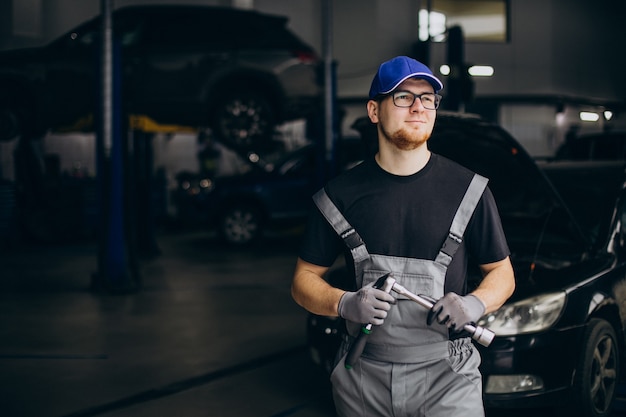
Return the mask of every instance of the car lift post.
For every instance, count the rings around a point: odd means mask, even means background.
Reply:
[[[139,289],[140,279],[127,229],[128,207],[125,203],[126,177],[127,142],[123,136],[121,94],[121,44],[113,35],[112,26],[112,0],[101,0],[102,34],[102,49],[100,58],[101,94],[100,120],[96,150],[96,159],[98,175],[98,185],[100,200],[100,223],[98,253],[98,270],[92,277],[92,290],[114,293],[129,293]]]
[[[129,127],[130,141],[133,151],[131,175],[132,194],[135,198],[131,199],[133,217],[132,222],[134,226],[132,229],[136,244],[138,254],[143,257],[154,257],[161,253],[154,236],[155,208],[158,204],[153,197],[160,194],[155,194],[155,185],[157,185],[154,174],[153,141],[155,134],[159,133],[171,135],[184,132],[198,134],[198,129],[187,126],[160,124],[144,115],[131,115],[129,117]],[[158,192],[167,192],[162,189]]]

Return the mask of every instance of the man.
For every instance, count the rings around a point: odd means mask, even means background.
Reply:
[[[432,132],[443,85],[424,64],[401,55],[381,64],[371,84],[367,109],[370,120],[377,125],[379,148],[375,156],[332,180],[314,198],[317,205],[309,222],[293,277],[292,294],[297,303],[314,314],[343,317],[348,331],[331,378],[335,405],[339,416],[483,416],[483,411],[479,353],[462,330],[465,324],[475,322],[482,316],[499,308],[513,293],[515,283],[507,245],[494,199],[483,178],[447,159],[428,151],[428,140]],[[323,277],[345,247],[349,249],[354,267],[354,287],[349,291],[331,286]],[[396,297],[372,286],[384,274],[392,274],[396,281],[413,293],[427,295],[437,301],[430,311],[403,297]],[[374,325],[362,356],[349,370],[344,366],[345,356],[359,329],[365,322]],[[479,264],[483,277],[479,286],[468,293],[466,278],[469,255]]]

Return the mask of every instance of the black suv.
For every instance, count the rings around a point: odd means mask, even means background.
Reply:
[[[124,113],[147,116],[162,124],[210,127],[219,139],[244,146],[256,139],[269,137],[277,123],[292,119],[310,117],[320,105],[319,59],[313,49],[287,29],[287,18],[236,9],[199,6],[150,5],[146,6],[131,6],[115,10],[112,19],[115,50],[121,50],[120,67]],[[97,106],[101,19],[97,16],[43,47],[0,52],[0,141],[24,135],[40,135],[49,129],[93,129],[92,122]]]
[[[559,161],[536,163],[508,133],[499,127],[476,118],[462,117],[439,113],[429,145],[431,149],[489,178],[490,186],[497,203],[509,246],[516,277],[516,290],[510,300],[499,310],[482,318],[479,324],[493,330],[497,335],[489,347],[478,346],[482,356],[481,370],[484,377],[484,398],[486,406],[493,409],[554,406],[569,417],[609,416],[624,364],[626,309],[626,218],[625,163],[621,161]],[[333,363],[342,325],[336,318],[309,315],[307,326],[312,358],[329,371]],[[364,119],[359,126],[363,137],[371,144],[375,137],[374,127]],[[327,278],[337,285],[346,282],[346,269],[335,269]],[[469,274],[470,290],[481,278],[478,268],[472,267]]]

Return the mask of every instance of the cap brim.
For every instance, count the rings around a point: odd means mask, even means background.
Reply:
[[[416,73],[412,73],[399,80],[395,85],[385,91],[378,92],[381,94],[387,94],[394,90],[403,82],[410,78],[414,78],[423,79],[427,81],[432,85],[435,92],[436,93],[443,89],[443,85],[440,80],[428,73],[422,72],[418,72]]]

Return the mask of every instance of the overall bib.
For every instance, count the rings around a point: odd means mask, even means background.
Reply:
[[[481,377],[478,368],[480,356],[468,337],[450,340],[447,327],[436,323],[427,326],[427,309],[400,295],[388,314],[383,325],[373,328],[361,357],[350,370],[344,369],[344,360],[351,343],[358,334],[363,324],[346,321],[347,334],[344,338],[331,378],[336,409],[339,416],[394,416],[483,417]],[[446,270],[462,241],[465,229],[487,184],[487,179],[475,173],[453,219],[448,235],[435,260],[418,259],[372,254],[368,253],[365,243],[322,189],[312,197],[316,205],[350,250],[354,263],[357,289],[369,284],[388,273],[392,273],[397,282],[413,293],[427,295],[435,299],[443,297]]]

